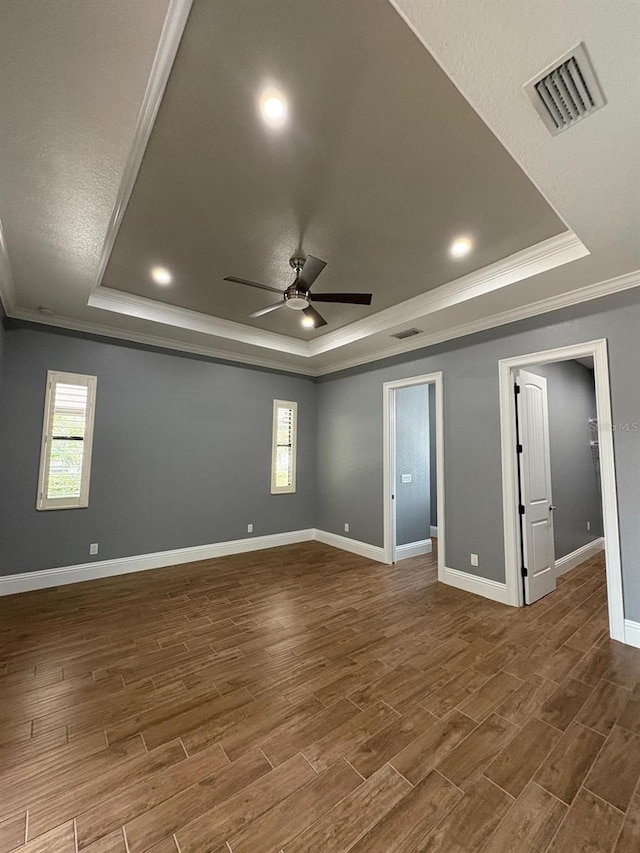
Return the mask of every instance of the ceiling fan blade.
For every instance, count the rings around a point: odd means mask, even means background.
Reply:
[[[372,294],[368,293],[309,293],[308,296],[312,301],[323,302],[345,303],[367,305],[371,305],[372,298]]]
[[[327,322],[313,306],[309,305],[309,307],[303,309],[302,312],[306,317],[313,319],[314,324],[314,328],[318,328],[324,325],[327,325]]]
[[[284,306],[285,302],[282,300],[276,303],[275,303],[251,313],[252,314],[247,315],[252,318],[257,318],[271,312]]]
[[[259,283],[253,281],[231,276],[227,276],[222,280],[234,282],[250,286],[268,291],[278,293],[282,295],[283,291],[277,288],[266,285]]]
[[[311,255],[307,255],[306,259],[301,272],[300,276],[297,281],[298,288],[307,292],[327,264],[325,262]]]

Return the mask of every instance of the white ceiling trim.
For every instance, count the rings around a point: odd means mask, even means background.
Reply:
[[[326,367],[317,368],[313,375],[320,376],[348,369],[415,350],[421,349],[451,340],[571,306],[636,287],[640,287],[640,269],[627,274],[560,294],[503,312],[485,317],[454,327],[429,334],[416,336],[377,352],[356,358],[344,360]]]
[[[309,347],[308,342],[264,330],[256,329],[233,321],[220,318],[110,288],[99,286],[89,295],[88,306],[208,335],[230,339],[235,341],[304,357],[309,357]]]
[[[631,273],[541,300],[537,302],[431,334],[417,336],[375,353],[352,359],[346,359],[328,366],[315,368],[310,365],[290,364],[266,358],[230,352],[212,347],[206,347],[139,332],[127,331],[85,321],[56,316],[45,316],[36,311],[16,308],[6,311],[10,317],[38,324],[47,325],[160,348],[191,353],[208,357],[313,377],[317,377],[360,366],[369,363],[497,327],[640,286],[640,269]]]
[[[308,342],[242,324],[103,286],[97,286],[89,296],[88,306],[176,327],[308,358],[325,353],[406,323],[415,323],[417,318],[448,308],[585,256],[589,252],[573,232],[567,231],[481,269],[358,321],[316,340]]]
[[[4,231],[1,219],[0,221],[0,302],[9,315],[16,305],[16,294]]]
[[[76,320],[59,316],[42,315],[39,311],[18,308],[11,311],[8,315],[15,319],[104,337],[136,343],[158,348],[194,354],[217,359],[309,376],[315,376],[316,372],[313,368],[300,365],[294,365],[272,359],[240,353],[234,353],[213,347],[206,347],[160,336],[120,329],[83,320]]]
[[[128,205],[155,122],[192,5],[193,0],[170,0],[146,89],[138,117],[130,151],[125,164],[115,204],[106,234],[96,279],[96,286],[100,285],[103,277]]]
[[[451,307],[468,300],[491,292],[573,261],[589,254],[588,250],[574,233],[569,230],[492,264],[365,318],[310,342],[310,355],[318,355],[406,323],[415,323],[417,318]]]

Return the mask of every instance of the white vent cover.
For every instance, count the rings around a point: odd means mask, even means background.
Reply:
[[[420,334],[421,334],[421,330],[414,328],[409,328],[393,334],[392,333],[391,337],[401,340]]]
[[[603,106],[606,102],[583,44],[581,43],[526,85],[524,88],[537,111],[552,134],[556,135]]]

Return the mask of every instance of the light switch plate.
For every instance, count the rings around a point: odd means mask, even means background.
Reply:
[[[412,482],[412,475],[410,474],[402,474],[401,477],[401,481],[403,484],[407,484]]]

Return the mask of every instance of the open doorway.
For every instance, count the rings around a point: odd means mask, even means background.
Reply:
[[[624,643],[624,625],[615,469],[611,423],[611,411],[606,341],[602,340],[503,360],[499,362],[500,383],[506,579],[508,602],[517,606],[535,601],[555,589],[558,576],[604,546],[606,559],[607,597],[610,635]],[[567,420],[566,429],[573,434],[557,436],[558,424],[554,424],[556,447],[556,469],[560,458],[565,469],[556,472],[556,495],[553,488],[552,461],[554,453],[549,431],[549,382],[553,377],[555,398],[559,376],[578,375],[581,367],[586,371],[593,365],[593,397],[590,409],[587,377],[582,377],[580,412],[570,411],[576,404],[564,391],[565,411],[555,412],[554,421],[565,416]],[[559,493],[564,504],[562,524],[556,523]],[[575,518],[582,519],[584,531],[580,530]],[[563,478],[574,478],[579,482],[563,482]],[[576,459],[581,459],[580,470],[576,469]]]
[[[444,572],[444,478],[442,372],[384,383],[383,390],[384,432],[384,537],[385,562],[393,563],[406,558],[431,553],[437,543],[438,574],[440,579]]]

